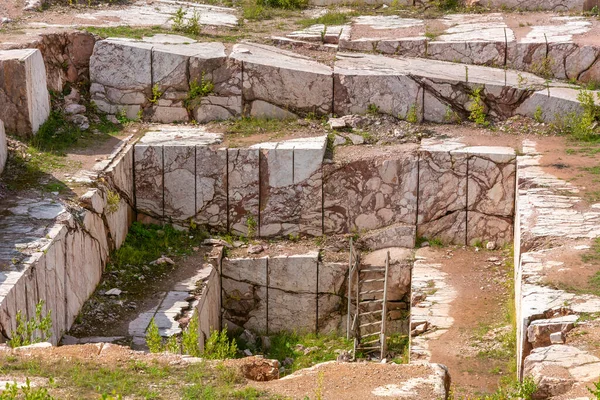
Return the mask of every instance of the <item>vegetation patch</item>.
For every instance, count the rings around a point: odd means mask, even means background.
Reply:
[[[37,303],[34,316],[30,320],[25,320],[20,309],[16,315],[16,331],[11,333],[11,337],[6,344],[13,348],[28,345],[45,341],[51,337],[52,322],[50,309],[45,316],[42,316],[43,312],[44,301],[42,300]]]
[[[15,390],[11,388],[8,395],[0,393],[0,399],[22,399],[45,400],[69,398],[86,399],[119,399],[124,398],[206,400],[231,399],[276,399],[257,389],[244,387],[246,381],[234,370],[223,365],[204,362],[193,364],[168,364],[155,359],[145,360],[133,359],[117,360],[104,360],[92,361],[58,357],[25,356],[2,354],[0,358],[0,376],[40,377],[50,379],[49,385],[45,388],[30,389],[31,397],[25,397],[26,389],[17,390],[17,395],[9,398]]]
[[[350,351],[352,348],[352,341],[333,334],[329,335],[301,334],[294,332],[287,332],[283,331],[269,337],[270,347],[262,349],[262,341],[258,340],[257,343],[246,343],[239,335],[235,337],[240,349],[248,349],[256,354],[264,354],[266,358],[277,359],[285,369],[285,374],[291,373],[300,369],[309,367],[322,362],[336,360],[338,355],[344,351]]]
[[[328,11],[327,13],[321,16],[316,18],[304,19],[298,21],[298,24],[305,27],[318,24],[322,24],[326,26],[337,26],[346,24],[350,22],[352,17],[360,15],[356,12],[345,13],[334,11]]]

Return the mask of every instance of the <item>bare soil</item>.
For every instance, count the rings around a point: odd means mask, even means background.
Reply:
[[[422,365],[405,365],[370,363],[366,362],[356,363],[339,363],[333,362],[300,371],[283,379],[267,382],[250,382],[251,385],[274,394],[293,399],[320,398],[327,400],[345,399],[352,400],[381,399],[381,396],[376,396],[371,392],[376,388],[391,384],[400,386],[402,382],[412,378],[421,378],[429,375],[429,367]],[[435,399],[436,397],[432,391],[418,388],[416,396],[411,398],[426,399]]]
[[[566,345],[570,345],[582,350],[586,351],[595,356],[600,358],[600,320],[593,321],[589,321],[584,323],[578,323],[574,329],[567,333],[566,338]]]
[[[506,366],[507,360],[501,357],[490,356],[498,349],[499,335],[506,332],[506,301],[510,295],[506,284],[509,272],[505,264],[506,254],[501,250],[491,251],[486,250],[476,251],[472,248],[450,247],[452,248],[428,248],[422,253],[429,261],[442,264],[442,271],[448,274],[447,283],[455,289],[458,294],[455,300],[451,303],[449,315],[454,319],[453,325],[437,339],[428,342],[431,353],[431,362],[441,363],[447,366],[451,375],[455,394],[468,397],[480,393],[489,393],[496,390],[502,376],[508,374]]]
[[[585,293],[598,291],[600,288],[594,287],[590,285],[590,278],[600,271],[600,263],[596,262],[584,262],[582,257],[589,251],[575,249],[574,246],[589,245],[593,245],[591,240],[573,240],[562,243],[563,246],[551,249],[543,253],[542,257],[542,261],[547,260],[564,263],[561,265],[553,264],[539,273],[542,278],[543,282],[549,286],[575,293]]]

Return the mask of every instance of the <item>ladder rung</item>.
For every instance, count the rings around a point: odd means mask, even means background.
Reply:
[[[362,292],[359,293],[359,295],[369,294],[376,293],[380,293],[384,292],[384,289],[377,289],[373,290],[370,290]]]
[[[367,283],[380,282],[384,282],[385,280],[385,278],[381,278],[377,279],[370,279],[362,281],[360,282],[363,283]]]
[[[385,268],[369,268],[367,269],[360,269],[359,272],[385,272]]]
[[[359,313],[359,316],[364,316],[371,315],[379,313],[381,313],[384,311],[382,310],[374,310],[376,311],[372,311],[363,313]]]
[[[373,340],[366,342],[360,344],[362,344],[367,345],[375,343],[379,343],[381,341],[378,339],[374,340]]]
[[[376,335],[380,335],[381,333],[379,330],[378,332],[368,333],[360,336],[362,337],[360,338],[364,338],[370,336]]]
[[[375,346],[365,347],[359,346],[359,349],[364,350],[368,350],[372,349],[373,350],[382,348],[379,346]]]
[[[380,321],[376,322],[375,322],[359,325],[359,328],[361,328],[375,325],[383,323]]]
[[[374,303],[382,303],[383,301],[383,299],[380,299],[376,300],[365,300],[359,301],[359,304]]]

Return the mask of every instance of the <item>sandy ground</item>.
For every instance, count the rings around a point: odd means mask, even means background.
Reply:
[[[497,389],[501,376],[507,373],[505,361],[477,355],[480,351],[484,352],[493,348],[498,339],[493,337],[486,338],[485,334],[493,328],[500,328],[506,325],[505,314],[505,305],[509,295],[506,285],[508,274],[504,264],[505,254],[499,250],[494,251],[482,250],[477,252],[472,248],[451,247],[453,248],[427,248],[421,255],[426,257],[429,262],[442,264],[441,271],[448,274],[447,282],[458,294],[450,307],[450,316],[455,320],[450,329],[436,340],[430,340],[428,344],[431,352],[431,362],[447,365],[450,372],[455,393],[461,395],[470,395],[493,392]]]

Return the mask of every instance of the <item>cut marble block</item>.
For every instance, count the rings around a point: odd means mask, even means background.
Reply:
[[[270,46],[247,43],[235,45],[229,58],[243,62],[243,97],[248,109],[244,112],[249,115],[283,118],[291,117],[295,114],[306,114],[312,112],[318,115],[329,114],[332,110],[333,86],[331,68],[306,57]]]
[[[338,115],[357,114],[362,114],[368,111],[370,106],[376,106],[379,112],[385,113],[400,118],[405,118],[412,108],[420,117],[422,110],[422,89],[420,84],[412,77],[404,73],[406,62],[387,57],[360,54],[358,57],[347,54],[337,59],[334,70],[334,86],[335,90],[334,103],[334,113]]]
[[[427,43],[427,56],[436,60],[465,64],[471,64],[495,66],[505,65],[506,43],[503,37],[502,41],[464,41],[458,42],[436,41]]]
[[[153,48],[153,66],[152,71],[154,84],[158,86],[161,96],[158,107],[152,119],[166,122],[170,119],[175,120],[187,120],[187,113],[186,106],[190,107],[198,122],[206,122],[213,119],[224,119],[241,114],[241,64],[226,57],[224,44],[215,42],[203,43],[192,42],[185,44],[156,44]],[[184,104],[191,86],[203,84],[210,81],[214,87],[211,95],[197,99],[195,104]],[[181,110],[181,116],[177,117],[175,110]],[[160,117],[163,112],[169,113],[164,118]]]
[[[436,238],[448,243],[457,244],[465,244],[466,236],[467,184],[467,154],[459,151],[463,145],[459,143],[449,142],[445,143],[426,143],[420,148],[419,173],[419,199],[417,225],[417,235],[431,239]]]
[[[418,159],[414,146],[390,146],[375,150],[364,149],[351,160],[348,160],[344,154],[347,150],[343,147],[335,153],[346,161],[326,166],[324,177],[324,234],[359,232],[376,229],[396,224],[414,224],[416,220],[418,170],[417,165]]]
[[[152,95],[152,44],[126,39],[108,39],[96,42],[90,62],[91,100],[95,102],[99,110],[108,113],[114,114],[124,110],[129,118],[135,118],[138,112]]]
[[[135,144],[135,172],[136,206],[138,211],[156,218],[167,218],[181,222],[194,216],[196,209],[196,168],[196,147],[202,147],[220,143],[223,139],[221,134],[210,133],[199,127],[171,126],[157,125]]]
[[[268,257],[256,259],[223,259],[221,274],[222,296],[223,319],[241,327],[259,332],[267,332],[267,265]]]
[[[135,161],[134,167],[136,207],[137,211],[161,219],[164,215],[164,202],[163,195],[164,191],[163,160],[163,146],[141,144],[141,140],[135,147],[134,157]]]
[[[227,196],[227,148],[213,148],[209,146],[196,146],[196,206],[195,219],[197,223],[207,225],[224,231],[228,229],[227,224],[227,215],[228,211]]]
[[[260,148],[260,194],[260,232],[260,237],[279,236],[285,236],[291,234],[303,234],[317,236],[322,235],[322,161],[325,153],[327,138],[323,136],[314,138],[294,139],[277,143],[265,143],[252,146],[254,148]]]
[[[228,195],[229,231],[244,235],[248,235],[250,227],[250,233],[258,234],[259,230],[259,149],[228,149]]]
[[[317,309],[317,293],[292,293],[277,289],[269,288],[268,297],[269,295],[268,330],[269,334],[281,331],[288,331],[292,329],[297,332],[302,333],[314,333],[316,329]]]
[[[345,331],[347,322],[345,315],[347,307],[345,301],[346,297],[330,294],[318,294],[318,301],[317,332],[320,333],[331,333],[335,332],[340,333]]]
[[[319,253],[315,251],[306,254],[287,256],[278,256],[269,258],[268,265],[269,278],[268,283],[269,290],[276,289],[292,293],[310,293],[315,294],[317,290],[318,262]]]
[[[468,153],[468,180],[467,203],[467,242],[471,245],[478,241],[495,241],[499,246],[512,242],[513,220],[515,208],[516,166],[516,156],[513,148],[476,146],[462,149],[462,151]]]
[[[461,150],[468,153],[468,192],[467,207],[469,211],[477,211],[489,215],[510,216],[514,215],[514,208],[516,169],[516,157],[514,149],[502,147],[473,146]]]
[[[8,50],[0,51],[0,118],[3,122],[7,133],[25,137],[35,134],[48,117],[50,112],[50,100],[47,86],[45,65],[40,51],[36,49],[20,49],[18,50]]]
[[[542,79],[531,74],[482,66],[458,64],[427,59],[398,57],[393,59],[380,55],[338,53],[334,69],[335,81],[335,100],[334,110],[336,114],[352,113],[366,109],[370,103],[378,106],[381,111],[397,116],[404,117],[414,106],[418,118],[434,122],[447,122],[448,116],[454,113],[464,119],[468,118],[471,95],[476,88],[481,89],[481,99],[485,104],[488,115],[492,118],[504,118],[512,116],[516,108],[532,93],[543,88],[546,82]],[[381,81],[387,81],[386,87],[379,90],[370,90]],[[386,88],[390,86],[396,88],[391,92]],[[400,99],[396,94],[400,92],[404,94]],[[521,83],[526,79],[527,85]]]
[[[195,216],[196,178],[196,149],[195,145],[175,146],[166,145],[163,147],[164,167],[164,217],[177,221],[184,221]]]
[[[535,92],[516,109],[516,114],[533,118],[539,108],[542,112],[541,118],[546,122],[553,122],[561,119],[566,115],[573,113],[579,114],[584,110],[577,99],[579,93],[578,89],[559,87],[551,87],[546,89]],[[595,97],[596,104],[599,105],[600,101]]]
[[[8,154],[7,143],[4,127],[2,120],[0,120],[0,175],[1,175],[4,169]]]

